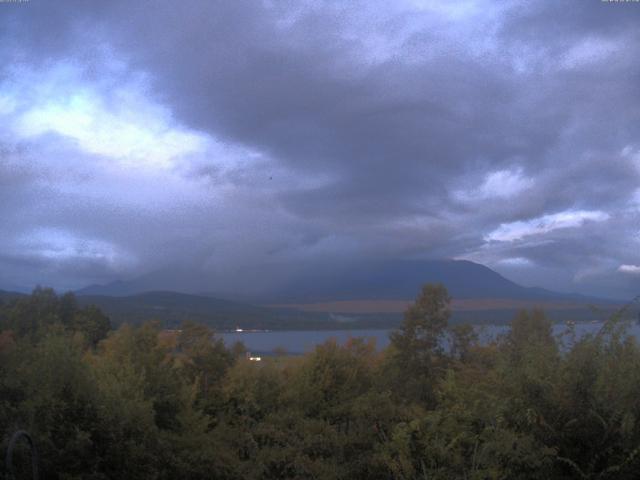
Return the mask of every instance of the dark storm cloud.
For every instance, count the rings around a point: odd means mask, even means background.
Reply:
[[[206,152],[176,170],[186,180],[211,193],[175,205],[155,194],[142,211],[138,201],[104,203],[107,194],[92,199],[83,191],[55,197],[56,215],[34,199],[30,208],[43,208],[50,221],[95,242],[102,241],[136,259],[124,270],[130,274],[173,263],[215,264],[227,272],[233,262],[273,262],[280,266],[307,258],[329,259],[344,256],[464,257],[484,261],[500,269],[511,259],[526,259],[528,272],[554,265],[568,273],[562,282],[547,281],[550,287],[580,289],[584,271],[594,271],[589,278],[616,276],[615,288],[629,292],[638,285],[634,277],[616,272],[620,264],[637,265],[640,169],[640,38],[636,26],[640,16],[638,5],[599,2],[471,2],[443,7],[441,2],[376,3],[228,2],[47,2],[33,1],[13,7],[2,6],[6,32],[0,54],[11,62],[41,66],[63,61],[79,66],[78,85],[98,85],[102,96],[134,74],[144,74],[144,93],[169,109],[174,121],[241,153],[224,154],[241,157],[251,151],[260,159],[225,168]],[[564,212],[595,212],[595,220],[554,224],[518,239],[487,241],[493,231],[530,227],[517,224]],[[0,170],[2,178],[23,178],[14,165]],[[122,225],[134,222],[146,233],[138,235]],[[29,195],[28,182],[8,196]],[[30,139],[30,149],[42,149],[43,138]],[[104,268],[95,277],[108,278],[111,270]],[[219,266],[214,257],[224,257],[229,265]]]
[[[313,174],[324,173],[338,176],[338,180],[308,195],[294,195],[288,205],[303,214],[321,211],[331,218],[335,209],[355,210],[352,214],[380,213],[382,203],[392,216],[415,207],[431,215],[451,177],[475,169],[500,169],[520,157],[531,175],[543,166],[573,168],[591,148],[599,148],[615,162],[620,149],[637,137],[637,109],[619,110],[639,93],[634,77],[640,68],[630,55],[608,75],[582,79],[582,68],[569,72],[555,71],[553,58],[547,60],[545,76],[536,71],[514,74],[498,47],[489,58],[475,58],[462,48],[451,50],[448,36],[429,37],[421,47],[428,58],[406,59],[396,54],[372,66],[366,62],[367,50],[356,41],[345,39],[344,9],[317,9],[301,13],[290,27],[277,27],[276,12],[234,2],[232,7],[218,5],[204,13],[199,5],[186,4],[176,16],[173,8],[160,13],[158,22],[136,23],[135,36],[163,40],[134,47],[134,55],[155,72],[186,122],[246,145],[254,146],[288,167]],[[583,39],[590,16],[582,13],[573,38]],[[538,39],[555,34],[555,26],[537,25]],[[428,17],[420,30],[428,31],[430,24]],[[574,46],[565,40],[563,53]],[[148,10],[140,6],[142,18]],[[520,41],[519,36],[504,43]]]

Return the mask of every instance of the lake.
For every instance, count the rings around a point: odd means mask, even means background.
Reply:
[[[310,331],[283,331],[235,332],[221,333],[220,335],[228,346],[240,340],[250,352],[262,355],[269,355],[279,348],[283,348],[288,354],[301,354],[311,351],[318,345],[329,339],[334,339],[340,344],[344,344],[348,339],[357,337],[361,338],[374,339],[379,350],[388,346],[391,329],[371,329],[369,330],[332,330]],[[485,325],[476,327],[481,341],[485,343],[492,341],[499,335],[508,331],[508,326]],[[595,323],[577,323],[572,327],[577,340],[587,334],[596,334],[602,326],[602,322]],[[553,330],[556,336],[561,335],[566,342],[570,341],[570,328],[564,324],[555,324]],[[640,326],[634,323],[629,326],[628,333],[640,339]]]

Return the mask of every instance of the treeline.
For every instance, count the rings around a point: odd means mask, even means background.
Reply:
[[[341,347],[330,340],[303,357],[275,356],[259,363],[247,361],[242,345],[227,347],[207,328],[187,321],[178,332],[166,332],[156,323],[110,329],[109,320],[95,307],[79,307],[72,294],[60,296],[45,288],[0,306],[0,426],[3,453],[12,431],[28,429],[40,450],[42,479],[552,479],[638,478],[640,470],[640,348],[613,318],[600,335],[561,341],[553,337],[551,324],[541,311],[523,312],[515,318],[509,332],[490,345],[480,345],[471,326],[449,326],[449,298],[443,286],[429,284],[405,314],[403,325],[392,335],[390,347],[380,353],[373,344],[355,339]],[[18,455],[15,463],[25,466],[27,459]]]

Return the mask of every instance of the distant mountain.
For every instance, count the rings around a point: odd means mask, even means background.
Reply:
[[[280,282],[264,289],[262,293],[248,296],[246,292],[231,294],[201,293],[210,291],[211,280],[202,275],[185,270],[156,272],[128,281],[119,281],[104,285],[93,285],[77,291],[78,295],[128,296],[155,290],[165,290],[260,303],[294,303],[351,300],[405,300],[415,298],[423,284],[432,282],[444,283],[453,299],[479,299],[483,298],[525,300],[593,302],[602,300],[575,294],[560,293],[540,288],[523,287],[509,280],[487,267],[473,262],[461,260],[396,260],[390,261],[356,262],[323,268],[318,266],[308,268],[284,282]]]
[[[191,269],[184,267],[158,269],[127,281],[119,280],[104,284],[95,284],[76,290],[76,294],[85,295],[126,296],[155,291],[169,291],[190,294],[198,294],[202,292],[211,292],[215,290],[212,286],[217,276],[213,274],[206,274],[199,271],[195,268]],[[230,295],[217,295],[229,299]]]
[[[176,275],[163,270],[159,270],[125,281],[119,280],[104,284],[96,284],[85,287],[74,292],[79,295],[127,296],[146,292],[157,291],[174,291],[184,293],[193,293],[192,287],[196,287],[189,277],[180,278],[182,287],[181,289],[176,283],[171,281]]]
[[[134,293],[138,293],[136,290],[131,288],[131,282],[117,281],[106,284],[93,284],[75,291],[76,295],[85,296],[126,296]]]
[[[13,283],[0,283],[0,291],[6,291],[4,292],[14,293],[27,294],[32,292],[35,286],[35,285],[30,286],[21,285]]]
[[[295,279],[274,294],[274,299],[280,302],[316,302],[358,299],[397,300],[414,299],[425,283],[443,283],[453,298],[460,299],[473,299],[490,298],[495,299],[589,301],[596,300],[582,295],[560,293],[540,288],[530,288],[521,286],[507,279],[484,265],[462,260],[427,260],[423,261],[384,261],[353,265],[330,271],[309,272],[305,275]]]

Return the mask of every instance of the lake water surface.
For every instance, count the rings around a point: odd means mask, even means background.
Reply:
[[[329,339],[334,339],[340,344],[344,344],[348,339],[357,337],[375,340],[378,349],[383,349],[389,345],[389,334],[394,330],[390,329],[373,329],[369,330],[332,330],[310,331],[277,331],[255,332],[233,332],[219,334],[229,346],[238,341],[242,341],[249,351],[258,354],[271,354],[280,347],[290,354],[301,354],[311,351],[318,345]],[[564,342],[571,344],[571,329],[574,333],[573,338],[578,339],[587,334],[596,334],[603,325],[602,321],[595,323],[577,323],[571,328],[564,324],[556,324],[553,329],[555,335],[561,335]],[[509,326],[500,326],[489,325],[476,327],[481,341],[485,343],[492,341],[499,335],[508,331]],[[640,339],[640,326],[634,323],[629,326],[628,333]]]

